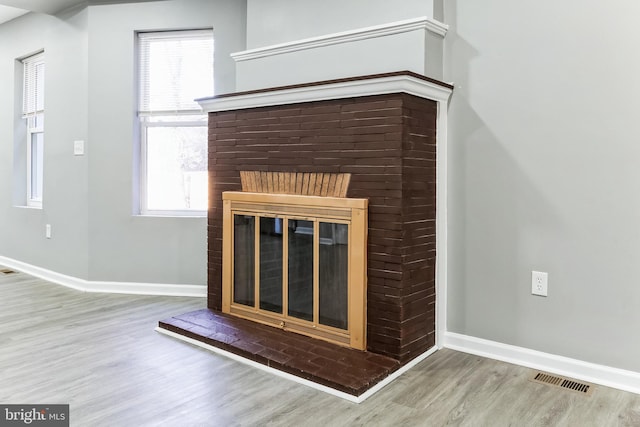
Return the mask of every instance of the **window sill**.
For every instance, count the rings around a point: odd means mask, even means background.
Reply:
[[[189,214],[183,213],[179,213],[169,212],[167,213],[142,213],[133,215],[134,217],[145,218],[190,218],[194,219],[203,218],[207,219],[207,212],[201,212],[187,213]]]
[[[43,210],[43,207],[41,206],[37,206],[19,205],[15,205],[12,207],[20,209],[37,210]]]

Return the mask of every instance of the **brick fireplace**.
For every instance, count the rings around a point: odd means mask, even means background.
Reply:
[[[369,201],[366,301],[366,351],[395,359],[401,366],[432,348],[436,345],[436,149],[438,116],[442,99],[448,98],[452,86],[409,72],[401,72],[224,95],[201,101],[205,111],[209,111],[209,188],[208,243],[208,308],[216,312],[222,310],[223,191],[242,191],[240,171],[346,174],[352,175],[347,197],[365,199]],[[441,93],[440,99],[423,95],[428,92]]]

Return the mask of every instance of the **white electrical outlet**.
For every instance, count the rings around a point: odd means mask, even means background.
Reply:
[[[74,155],[79,156],[85,155],[84,154],[84,141],[82,140],[77,140],[75,141],[74,142],[74,147],[73,145],[74,151]]]
[[[532,271],[531,289],[531,293],[534,295],[545,296],[546,298],[548,291],[548,273],[544,272]]]
[[[49,239],[51,238],[51,226],[50,224],[46,224],[45,229],[45,236],[48,240]]]

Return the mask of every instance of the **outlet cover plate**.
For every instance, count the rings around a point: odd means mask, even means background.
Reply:
[[[546,272],[532,271],[531,280],[531,292],[533,295],[537,295],[546,297],[548,293],[548,273]]]
[[[76,156],[80,156],[84,155],[84,140],[77,140],[75,141],[74,142],[74,155]]]

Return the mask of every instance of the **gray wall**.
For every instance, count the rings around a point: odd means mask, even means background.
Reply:
[[[424,16],[433,17],[434,5],[432,0],[403,0],[391,2],[387,0],[322,0],[247,0],[247,49],[261,47],[344,31]]]
[[[421,29],[338,43],[324,44],[241,60],[237,64],[237,90],[248,90],[348,77],[407,70],[422,74],[426,72],[434,78],[442,78],[442,37]],[[434,13],[433,1],[415,0],[405,0],[391,3],[385,0],[330,0],[322,2],[310,0],[247,0],[247,44],[249,49],[302,40],[311,37],[322,36],[415,18],[432,17]]]
[[[89,226],[90,246],[89,275],[94,280],[202,284],[206,283],[206,218],[154,218],[131,215],[135,210],[132,192],[136,186],[136,177],[133,172],[135,123],[134,80],[132,76],[134,68],[134,30],[176,29],[214,27],[215,44],[215,86],[218,93],[231,92],[235,89],[235,65],[228,53],[244,49],[245,43],[245,2],[233,0],[177,0],[173,1],[95,6],[89,7],[89,127],[91,131],[89,178],[91,190],[89,198]]]
[[[87,138],[87,10],[75,10],[59,18],[45,15],[30,14],[0,26],[0,129],[0,255],[77,277],[86,278],[88,265],[87,208],[87,157],[73,157],[73,140]],[[13,150],[15,119],[20,113],[21,90],[15,90],[15,84],[20,85],[22,80],[16,59],[45,48],[47,67],[45,86],[46,93],[45,158],[44,209],[31,209],[13,206],[19,197],[14,197]],[[52,240],[45,239],[45,226],[52,223]]]
[[[456,83],[450,107],[449,128],[450,229],[448,327],[451,331],[615,367],[640,371],[640,340],[636,339],[640,318],[640,143],[640,83],[640,59],[638,54],[640,3],[628,0],[570,2],[489,0],[481,2],[452,0],[445,2],[445,22],[452,26],[446,38],[445,79]],[[530,295],[531,269],[549,272],[549,297],[543,298]]]
[[[235,66],[228,53],[245,49],[246,2],[239,0],[169,0],[169,1],[92,6],[57,16],[30,14],[0,26],[0,128],[0,164],[0,255],[65,274],[89,280],[189,284],[206,284],[206,218],[155,218],[135,216],[133,194],[135,190],[134,157],[135,147],[134,30],[147,30],[213,27],[215,40],[215,85],[219,92],[233,91],[235,87]],[[13,207],[13,173],[14,103],[16,59],[43,48],[47,54],[44,210]],[[86,140],[86,156],[73,157],[73,140]],[[52,224],[52,240],[45,239],[44,229],[47,223]]]

